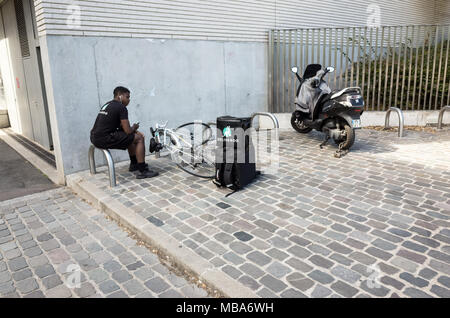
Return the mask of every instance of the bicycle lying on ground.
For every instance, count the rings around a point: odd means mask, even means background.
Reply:
[[[157,144],[150,151],[156,152],[156,158],[170,156],[173,162],[175,162],[180,169],[194,176],[207,179],[211,179],[215,177],[216,170],[215,159],[216,140],[215,136],[216,134],[215,129],[211,128],[211,124],[207,124],[199,122],[194,122],[185,124],[174,130],[166,128],[168,123],[167,121],[164,125],[156,124],[156,129],[150,128],[150,131]]]

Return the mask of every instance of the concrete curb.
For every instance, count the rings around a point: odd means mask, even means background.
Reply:
[[[175,239],[151,223],[147,220],[108,195],[90,182],[85,180],[80,175],[72,175],[67,177],[67,185],[81,197],[112,218],[120,224],[126,227],[139,237],[143,241],[158,248],[165,254],[173,259],[178,266],[194,273],[204,282],[211,287],[219,291],[228,298],[260,298],[257,294],[247,287],[233,279],[190,250],[181,246]]]
[[[48,190],[27,195],[3,201],[0,201],[0,207],[7,207],[15,204],[19,202],[28,201],[33,200],[37,198],[41,198],[42,196],[47,195],[51,196],[55,193],[62,191],[63,188],[64,190],[64,187],[59,187],[57,188]]]
[[[431,124],[437,125],[438,119],[439,111],[405,111],[403,112],[405,119],[405,126],[425,126]],[[366,111],[361,118],[363,127],[374,126],[384,126],[385,120],[386,112],[376,111]],[[292,113],[279,113],[275,114],[280,124],[280,129],[292,129],[290,121],[291,119]],[[260,117],[260,126],[264,129],[269,129],[273,128],[273,123],[268,117]],[[396,114],[391,114],[391,127],[398,127],[398,120]],[[443,123],[446,124],[450,123],[450,112],[446,112],[444,115],[444,119]]]

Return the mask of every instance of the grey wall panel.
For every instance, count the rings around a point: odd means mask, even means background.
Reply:
[[[224,114],[228,114],[229,109],[236,116],[249,116],[253,110],[266,111],[265,107],[268,103],[267,96],[267,79],[268,67],[267,46],[256,43],[249,43],[244,46],[240,43],[232,42],[228,42],[224,44],[224,58],[226,73],[226,77],[225,88],[227,97]],[[241,47],[248,47],[244,51]]]
[[[44,105],[44,101],[38,64],[38,59],[33,29],[33,23],[30,10],[29,0],[23,0],[26,25],[27,37],[30,55],[29,57],[23,59],[23,64],[26,82],[28,99],[32,122],[34,139],[33,140],[48,150],[50,149],[50,139],[45,110]]]
[[[18,122],[16,106],[14,84],[13,77],[11,71],[11,65],[9,57],[7,41],[5,37],[5,33],[3,27],[2,11],[0,8],[0,77],[2,82],[0,86],[2,86],[3,90],[0,94],[5,94],[2,96],[0,96],[0,109],[7,109],[10,123],[14,130],[19,130],[19,122]]]
[[[450,1],[446,0],[437,0],[435,4],[435,18],[439,24],[448,24],[450,21]]]
[[[285,28],[286,27],[291,28],[306,27],[366,26],[376,12],[374,7],[368,6],[375,4],[378,6],[380,14],[380,21],[381,25],[436,24],[434,5],[436,1],[410,0],[385,0],[371,1],[337,0],[314,1],[294,0],[277,0],[277,27]]]
[[[339,0],[179,0],[87,0],[83,1],[61,0],[35,0],[37,18],[40,34],[137,37],[245,41],[267,41],[267,30],[277,28],[354,26],[364,26],[373,13],[367,1]],[[446,0],[425,1],[421,0],[381,0],[376,2],[380,10],[380,23],[386,25],[430,24],[450,22],[450,9]],[[74,21],[76,11],[72,10],[71,4],[79,5],[80,12],[80,28],[67,22]]]

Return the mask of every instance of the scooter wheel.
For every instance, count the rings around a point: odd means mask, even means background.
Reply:
[[[349,150],[353,145],[354,144],[356,135],[354,130],[348,125],[345,125],[344,130],[345,128],[346,136],[345,140],[335,140],[335,143],[339,145],[339,144],[343,143],[341,150]]]
[[[298,119],[297,118],[294,113],[291,118],[291,124],[294,129],[298,132],[304,134],[308,133],[312,131],[312,129],[303,125],[303,121]]]

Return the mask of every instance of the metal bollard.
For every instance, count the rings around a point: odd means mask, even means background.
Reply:
[[[450,106],[444,106],[441,110],[439,114],[438,122],[438,126],[437,129],[442,129],[443,120],[444,114],[446,110],[450,110]]]
[[[393,110],[394,111],[398,114],[399,120],[399,138],[402,138],[404,135],[404,116],[402,110],[396,107],[391,107],[387,112],[386,116],[385,125],[385,129],[388,129],[390,125],[389,126],[390,120],[390,114]]]
[[[274,124],[274,128],[277,129],[279,129],[279,124],[278,120],[272,113],[262,112],[256,112],[258,113],[254,113],[251,117],[252,117],[252,122],[258,116],[263,116],[271,118]]]
[[[116,187],[116,180],[114,162],[111,154],[109,150],[107,149],[103,149],[97,148],[102,151],[106,159],[108,164],[108,168],[110,183],[110,187],[112,188]],[[96,169],[95,158],[94,156],[96,147],[93,145],[91,145],[89,151],[88,158],[89,156],[89,162],[91,176],[96,174]]]

